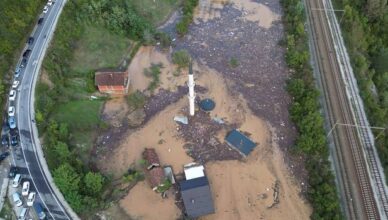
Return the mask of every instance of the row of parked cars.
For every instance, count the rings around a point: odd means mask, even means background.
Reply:
[[[17,188],[20,186],[21,182],[23,182],[22,187],[21,194],[18,192],[14,192],[12,196],[13,201],[15,205],[15,206],[19,207],[23,206],[18,216],[18,219],[25,219],[28,214],[30,206],[31,207],[33,207],[38,216],[39,219],[45,219],[46,215],[42,206],[39,202],[35,202],[36,194],[37,193],[31,190],[30,189],[30,181],[28,180],[22,180],[22,175],[18,173],[18,168],[16,167],[11,167],[9,175],[11,177],[13,177],[12,186],[13,188]],[[22,205],[24,204],[23,200],[26,200],[25,204],[27,205],[25,206]]]
[[[31,184],[28,179],[23,179],[18,167],[11,166],[9,173],[9,178],[13,178],[12,185],[16,190],[12,195],[12,199],[15,206],[22,207],[20,213],[17,213],[18,219],[22,220],[27,218],[30,208],[33,208],[37,214],[39,219],[46,219],[46,215],[44,210],[42,206],[39,202],[35,201],[36,196],[36,192],[30,189]],[[14,76],[14,80],[11,89],[9,93],[9,100],[7,125],[9,126],[9,133],[2,136],[2,146],[17,146],[19,137],[17,128],[16,123],[15,115],[16,111],[15,105],[17,94],[18,89],[20,82],[19,77],[22,70],[27,64],[32,51],[31,48],[35,40],[33,36],[30,36],[27,41],[28,47],[23,53],[21,62],[19,66],[15,69]],[[53,0],[48,0],[47,4],[43,10],[43,14],[46,14],[53,3]],[[6,158],[10,153],[6,152],[0,155],[0,162]],[[44,19],[43,17],[40,17],[38,21],[38,25],[42,24]],[[20,194],[17,189],[22,186]]]

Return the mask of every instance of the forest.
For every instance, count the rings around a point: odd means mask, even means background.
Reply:
[[[35,24],[34,20],[37,20],[39,12],[43,7],[45,0],[37,0],[33,1],[27,0],[20,0],[16,1],[12,0],[0,0],[0,13],[1,17],[0,22],[0,91],[0,106],[3,108],[5,104],[5,94],[7,94],[7,85],[10,85],[9,81],[12,76],[15,67],[21,52],[28,38],[28,33],[30,33]]]
[[[286,28],[286,35],[283,43],[287,49],[285,56],[287,63],[293,74],[288,83],[287,89],[293,100],[289,110],[291,118],[296,125],[299,135],[296,140],[294,152],[299,155],[302,155],[305,159],[305,166],[309,175],[308,179],[309,189],[307,193],[307,197],[311,204],[313,209],[311,220],[324,219],[331,220],[343,218],[340,208],[338,195],[330,163],[328,159],[329,153],[324,127],[323,118],[320,112],[320,107],[318,99],[320,92],[316,89],[312,71],[309,61],[308,37],[304,27],[305,22],[305,12],[303,4],[301,0],[282,0],[284,15],[283,21]]]
[[[388,9],[387,0],[356,0],[352,1],[344,0],[334,0],[335,6],[340,9],[344,9],[344,13],[337,13],[337,18],[341,19],[341,28],[343,35],[351,61],[354,72],[356,76],[362,99],[363,99],[369,121],[372,126],[387,128],[388,126]],[[377,138],[376,143],[381,162],[384,168],[385,176],[388,177],[388,128],[380,135],[381,130],[372,130]]]

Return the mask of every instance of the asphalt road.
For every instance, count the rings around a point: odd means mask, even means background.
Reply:
[[[39,150],[41,149],[36,128],[34,121],[33,104],[34,106],[34,90],[37,77],[39,73],[41,63],[43,59],[51,37],[55,29],[56,22],[66,0],[56,0],[47,13],[40,16],[45,18],[41,24],[36,26],[31,36],[35,38],[32,45],[27,45],[31,52],[27,64],[17,79],[20,83],[18,90],[16,103],[12,103],[16,109],[16,117],[20,138],[19,147],[14,148],[12,155],[12,164],[21,168],[21,172],[24,176],[32,181],[32,188],[35,188],[38,195],[37,201],[41,203],[46,210],[46,214],[49,219],[71,219],[70,214],[65,210],[64,206],[57,197],[62,195],[57,195],[53,189],[47,176],[42,167],[46,165],[39,160]]]

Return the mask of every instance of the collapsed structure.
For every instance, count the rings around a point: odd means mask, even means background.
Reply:
[[[160,186],[162,186],[165,179],[165,174],[163,169],[160,165],[160,162],[157,154],[156,153],[155,149],[151,148],[146,148],[143,153],[143,158],[146,162],[145,176],[151,187],[154,191]]]

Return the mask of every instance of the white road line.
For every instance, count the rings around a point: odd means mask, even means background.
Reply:
[[[42,174],[44,180],[53,198],[67,218],[70,219],[60,203],[59,204],[58,200],[52,190],[46,178],[45,173],[42,169],[39,160],[38,156],[37,158],[36,150],[34,142],[34,138],[31,134],[32,134],[32,129],[30,121],[31,121],[31,116],[32,115],[28,114],[28,122],[27,122],[30,128],[30,132],[31,142],[32,148],[33,146],[35,156],[38,162],[38,166]],[[23,149],[24,149],[24,145],[20,139],[20,144],[22,148],[22,151],[28,171],[30,175],[31,179],[35,186],[39,196],[40,197],[42,202],[51,216],[52,217],[54,218],[54,216],[50,211],[50,210],[44,200],[39,191],[32,175]],[[38,56],[40,59],[39,65],[34,67],[33,69],[33,73],[37,73],[37,67],[40,66],[43,59],[42,55],[43,49],[47,47],[48,41],[47,37],[42,42]],[[43,26],[40,33],[39,34],[37,39],[39,39],[43,32],[45,32],[44,27],[50,31],[52,30],[55,19],[51,19],[51,22],[47,28],[47,26]],[[30,84],[29,94],[31,98],[31,96],[32,84],[36,77],[34,75],[33,79]],[[20,106],[21,105],[17,105],[18,111],[19,113]],[[50,13],[48,17],[47,15],[46,21],[48,19],[52,13]],[[29,98],[28,100],[28,104],[31,105],[30,100]],[[18,100],[19,102],[20,100],[20,95]],[[27,111],[31,110],[30,109],[29,107]],[[27,65],[26,68],[27,70]]]

